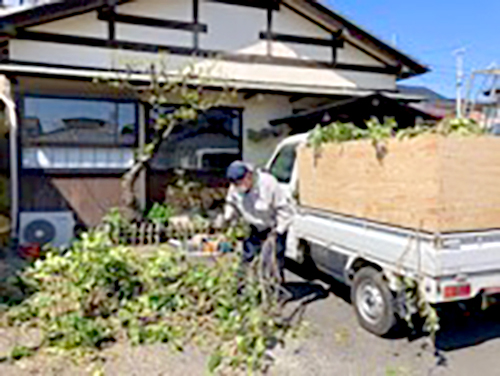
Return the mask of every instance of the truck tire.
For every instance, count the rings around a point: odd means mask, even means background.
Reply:
[[[392,293],[380,272],[371,267],[364,267],[355,274],[351,290],[351,300],[355,310],[358,321],[363,328],[372,333],[379,336],[387,335],[397,325],[397,319],[395,315],[394,298]]]

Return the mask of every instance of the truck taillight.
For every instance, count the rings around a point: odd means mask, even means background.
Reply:
[[[444,287],[444,298],[470,297],[471,292],[471,288],[470,284],[462,284],[458,285],[453,285]]]

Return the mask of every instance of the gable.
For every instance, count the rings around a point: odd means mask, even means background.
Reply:
[[[179,67],[194,63],[206,67],[217,63],[220,79],[242,80],[265,83],[279,81],[281,85],[291,86],[297,84],[315,87],[344,87],[383,90],[395,90],[395,82],[403,67],[394,56],[387,56],[375,50],[373,44],[352,41],[352,33],[340,27],[337,20],[330,25],[297,7],[308,0],[282,0],[279,4],[273,1],[247,0],[138,0],[121,2],[112,9],[102,5],[68,17],[18,29],[9,40],[9,60],[27,65],[32,63],[46,66],[73,69],[126,70],[140,61],[142,69],[158,58],[158,52],[166,52],[168,56],[168,67]]]
[[[254,8],[279,10],[285,7],[292,10],[312,23],[330,32],[342,32],[342,39],[346,41],[380,62],[400,68],[400,77],[406,77],[427,72],[428,68],[422,65],[417,61],[393,47],[386,44],[348,20],[323,5],[316,0],[185,0],[171,0],[168,4],[171,15],[181,17],[187,20],[191,14],[193,22],[198,16],[200,4],[207,2]],[[114,4],[122,6],[126,4],[134,11],[145,15],[156,16],[162,13],[164,2],[148,0],[148,5],[144,6],[145,1],[117,0],[68,0],[64,1],[55,1],[36,6],[22,8],[6,13],[0,17],[0,40],[3,33],[11,34],[14,30],[73,16],[96,10],[108,8]],[[190,3],[192,9],[188,11]],[[155,1],[157,6],[152,5]]]
[[[271,29],[274,34],[312,39],[309,43],[297,43],[279,40],[268,41],[263,35],[268,31],[268,10],[257,6],[245,6],[234,4],[239,2],[205,1],[199,3],[198,22],[207,28],[206,32],[199,33],[199,48],[203,50],[224,53],[251,55],[270,55],[274,57],[329,63],[333,63],[332,58],[336,54],[336,63],[346,64],[383,67],[384,64],[349,43],[333,51],[333,47],[315,44],[314,40],[327,41],[332,39],[332,33],[320,27],[289,7],[282,6],[272,12]],[[190,0],[171,0],[167,2],[160,0],[141,0],[117,5],[117,13],[128,16],[193,23],[194,2]],[[116,22],[114,27],[116,40],[169,46],[191,48],[193,43],[193,36],[191,32],[168,28]],[[28,28],[27,31],[97,38],[105,40],[109,38],[107,20],[98,19],[98,11],[94,11]]]

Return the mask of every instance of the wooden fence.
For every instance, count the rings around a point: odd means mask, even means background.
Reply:
[[[112,229],[108,228],[104,230],[109,232],[114,242],[121,244],[140,245],[158,245],[166,243],[171,239],[188,239],[198,234],[208,234],[210,229],[209,225],[203,224],[178,224],[174,225],[170,224],[168,226],[152,223],[143,222],[139,223],[134,223],[124,229]]]

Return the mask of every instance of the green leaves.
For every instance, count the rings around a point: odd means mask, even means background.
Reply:
[[[164,225],[168,223],[170,219],[175,213],[175,211],[173,207],[166,204],[154,203],[153,206],[146,215],[147,219],[156,224]]]
[[[318,149],[322,144],[330,142],[336,142],[334,143],[350,141],[363,138],[364,135],[363,130],[357,127],[352,123],[344,123],[336,122],[324,127],[317,125],[310,135],[309,140],[309,145],[316,149]]]
[[[414,127],[399,129],[395,119],[391,118],[386,118],[382,124],[378,119],[373,117],[365,123],[366,128],[360,128],[351,123],[342,123],[338,122],[322,127],[318,125],[310,134],[308,144],[318,151],[323,144],[332,142],[336,143],[362,139],[371,140],[373,145],[377,150],[377,157],[383,154],[386,140],[394,137],[400,140],[430,134],[438,134],[444,136],[458,135],[461,136],[471,136],[485,134],[487,131],[472,119],[458,118],[447,118],[435,125],[427,124],[418,125]]]
[[[454,135],[461,136],[475,136],[482,135],[487,133],[487,129],[481,126],[475,121],[471,119],[461,118],[446,118],[439,122],[437,125],[433,126],[426,124],[421,125],[411,128],[402,129],[398,131],[396,137],[399,139],[411,138],[428,134],[437,134],[445,137]]]
[[[256,370],[262,366],[267,345],[284,330],[277,325],[277,318],[263,301],[257,278],[251,272],[245,275],[240,272],[239,260],[229,255],[211,264],[189,262],[182,254],[166,248],[142,255],[127,247],[114,246],[107,234],[100,231],[92,231],[83,235],[80,241],[64,254],[52,251],[23,273],[22,281],[32,293],[25,301],[9,310],[7,314],[11,325],[39,327],[43,335],[42,345],[63,351],[98,350],[124,337],[133,345],[167,343],[177,350],[181,350],[187,341],[206,341],[213,354],[207,366],[211,372],[228,367],[241,367]],[[21,358],[26,353],[25,349],[13,349],[13,356]],[[107,220],[115,226],[121,226],[119,218],[111,216]],[[243,281],[245,288],[238,294],[238,288]]]
[[[403,318],[412,330],[414,327],[413,318],[415,314],[424,319],[423,330],[431,335],[435,339],[436,334],[440,328],[438,315],[435,307],[430,304],[427,300],[424,284],[422,283],[420,278],[416,279],[407,277],[399,277],[399,283],[402,295],[403,310],[405,314]]]
[[[394,132],[397,127],[397,124],[394,118],[389,118],[385,119],[384,123],[380,123],[377,118],[372,118],[366,122],[366,130],[361,131],[361,138],[368,139],[375,143],[380,143],[392,137]]]
[[[223,359],[222,355],[218,352],[216,352],[210,356],[208,363],[208,368],[209,372],[213,373],[221,364]]]
[[[21,346],[17,345],[12,348],[10,357],[15,360],[19,360],[23,358],[32,356],[34,354],[34,350],[29,348],[25,346]]]
[[[484,134],[487,132],[486,128],[481,127],[478,123],[471,119],[461,118],[447,118],[440,122],[436,127],[436,133],[446,136],[454,134],[461,136],[471,136]]]
[[[371,118],[366,124],[366,128],[362,128],[358,127],[352,123],[346,123],[336,122],[324,127],[318,125],[311,133],[308,140],[308,144],[318,153],[323,144],[332,142],[337,143],[365,139],[371,140],[376,152],[376,157],[380,160],[384,157],[387,151],[385,141],[394,135],[397,124],[394,119],[385,119],[385,123],[381,123],[375,118]]]

